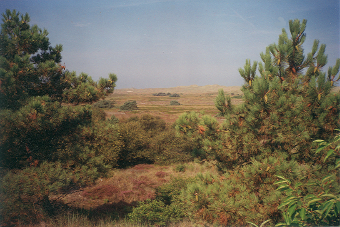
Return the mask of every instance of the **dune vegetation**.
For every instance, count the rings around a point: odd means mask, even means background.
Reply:
[[[0,177],[0,226],[231,226],[337,226],[340,222],[340,180],[339,176],[340,158],[340,94],[335,85],[339,79],[340,59],[324,73],[323,68],[327,64],[326,46],[317,40],[308,54],[304,53],[303,44],[306,38],[305,30],[307,21],[290,20],[288,33],[284,28],[277,43],[271,44],[260,55],[263,62],[252,62],[248,59],[239,72],[245,82],[242,87],[229,88],[212,85],[203,87],[195,86],[149,90],[129,89],[114,91],[118,76],[112,73],[96,82],[86,73],[70,72],[60,64],[62,45],[50,46],[47,31],[29,23],[30,17],[7,9],[2,18],[0,41]]]

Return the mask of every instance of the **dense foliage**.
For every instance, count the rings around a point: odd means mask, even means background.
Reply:
[[[65,188],[76,187],[91,183],[100,176],[104,175],[109,165],[102,162],[104,155],[89,147],[85,147],[86,142],[79,141],[79,136],[83,136],[97,122],[96,118],[98,111],[92,110],[90,106],[68,107],[60,103],[64,101],[75,103],[83,102],[88,103],[98,100],[113,92],[117,78],[115,74],[110,74],[108,79],[101,78],[97,84],[88,76],[82,73],[78,78],[74,73],[69,73],[64,66],[60,65],[62,46],[51,47],[47,36],[49,32],[40,29],[37,25],[31,26],[28,14],[22,15],[14,10],[7,10],[3,15],[0,36],[0,124],[1,129],[0,140],[0,165],[2,178],[1,185],[1,224],[13,225],[40,220],[49,201],[49,195]]]
[[[64,89],[63,94],[63,101],[76,104],[81,103],[86,103],[98,101],[100,99],[113,92],[115,85],[116,80],[117,82],[117,76],[114,74],[109,74],[109,79],[100,78],[99,83],[94,82],[91,77],[84,73],[81,73],[78,77],[75,72],[65,72],[65,79],[69,84],[68,88]]]
[[[284,28],[277,44],[271,44],[261,56],[263,63],[246,61],[245,68],[238,70],[246,82],[242,89],[244,103],[239,106],[232,106],[230,97],[220,90],[214,104],[226,121],[221,125],[216,118],[203,113],[189,112],[181,114],[173,126],[169,126],[160,118],[148,114],[119,121],[114,115],[108,120],[103,109],[113,107],[114,102],[101,99],[113,92],[117,78],[115,74],[109,74],[109,79],[100,78],[98,83],[85,73],[68,72],[61,64],[61,44],[51,48],[46,30],[29,25],[29,16],[8,10],[3,15],[0,38],[0,166],[1,170],[0,195],[1,226],[15,226],[43,221],[48,215],[56,215],[51,195],[93,184],[100,177],[106,177],[110,169],[130,167],[141,163],[156,164],[178,163],[174,170],[181,173],[186,171],[186,162],[197,160],[219,170],[220,174],[206,173],[187,178],[176,178],[157,188],[153,200],[142,201],[132,209],[128,216],[129,220],[148,224],[165,225],[185,219],[198,219],[218,225],[245,225],[249,223],[270,223],[281,225],[336,225],[339,221],[340,199],[338,168],[340,163],[339,137],[334,130],[340,126],[340,94],[330,92],[339,77],[340,59],[325,74],[321,69],[327,62],[324,45],[319,45],[319,41],[315,41],[311,52],[305,56],[302,46],[306,37],[305,33],[306,21],[289,21],[290,39]],[[121,105],[120,110],[138,110],[136,101],[132,100]],[[176,94],[156,93],[156,96],[180,97]],[[316,139],[320,146],[315,153],[312,141]],[[103,191],[110,190],[109,186],[102,185]],[[82,104],[77,107],[64,103]],[[180,104],[173,100],[170,105]],[[91,106],[83,104],[96,102]],[[320,151],[327,148],[326,153]]]
[[[280,186],[276,189],[282,191],[287,195],[285,200],[281,203],[279,207],[283,212],[284,222],[279,224],[280,226],[291,225],[302,225],[325,226],[337,226],[340,222],[340,183],[338,170],[340,166],[340,133],[330,142],[322,140],[313,141],[319,143],[319,147],[316,151],[317,153],[327,148],[327,152],[324,160],[328,165],[328,170],[317,169],[312,177],[305,184],[292,182],[290,178],[286,178],[282,176],[278,176],[280,180],[275,183]],[[324,171],[325,175],[316,176]]]
[[[265,53],[261,53],[262,63],[246,61],[244,68],[239,70],[246,83],[242,89],[244,96],[244,103],[237,107],[231,105],[230,98],[221,91],[216,99],[216,106],[222,115],[226,117],[224,128],[227,134],[224,147],[228,152],[221,158],[224,162],[239,163],[249,161],[251,157],[264,154],[269,155],[279,152],[287,153],[289,157],[304,162],[317,162],[319,157],[309,150],[314,139],[327,139],[334,134],[334,130],[340,126],[340,95],[330,91],[339,77],[340,58],[336,60],[336,66],[329,68],[327,74],[321,71],[327,60],[324,43],[319,48],[319,41],[315,39],[312,51],[305,57],[302,45],[306,37],[305,31],[306,21],[290,21],[290,39],[284,28],[277,44],[268,45]],[[260,75],[256,74],[257,64]]]

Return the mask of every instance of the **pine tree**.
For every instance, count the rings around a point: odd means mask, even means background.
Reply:
[[[52,47],[47,36],[48,32],[39,28],[37,25],[29,26],[30,18],[28,14],[22,15],[15,11],[6,10],[3,16],[1,27],[0,42],[0,108],[18,109],[24,103],[26,99],[32,96],[37,96],[48,95],[56,99],[61,98],[61,96],[66,84],[63,80],[63,72],[65,68],[59,64],[61,60],[62,45],[58,45]]]
[[[223,88],[218,91],[218,94],[215,100],[215,104],[216,108],[220,111],[220,114],[219,115],[223,116],[227,114],[228,112],[232,112],[232,109],[229,108],[232,108],[231,101],[231,97],[229,95],[225,95]]]
[[[328,61],[325,52],[326,44],[319,45],[319,41],[315,39],[311,54],[304,55],[303,44],[306,38],[305,30],[307,21],[295,20],[289,22],[290,38],[284,28],[277,44],[268,45],[266,52],[260,54],[262,61],[259,65],[256,61],[252,66],[250,60],[246,60],[245,68],[238,70],[246,82],[242,89],[244,96],[244,103],[240,106],[220,110],[226,117],[226,125],[224,126],[227,131],[228,149],[229,154],[226,154],[225,160],[230,159],[241,161],[249,160],[250,157],[263,153],[283,152],[302,161],[307,161],[311,159],[310,146],[312,141],[318,138],[325,139],[333,134],[333,130],[339,127],[340,101],[340,94],[331,93],[331,89],[336,81],[340,79],[339,75],[340,59],[337,59],[335,67],[330,67],[327,74],[321,71]],[[257,65],[260,75],[256,75]]]
[[[65,138],[79,133],[79,126],[89,124],[92,112],[89,106],[83,106],[78,108],[61,106],[61,101],[90,103],[104,97],[113,91],[118,76],[110,74],[108,79],[101,78],[98,84],[91,79],[88,75],[83,73],[77,77],[75,72],[70,74],[61,63],[62,45],[50,46],[47,30],[40,29],[37,25],[30,26],[29,14],[23,15],[15,11],[6,10],[3,16],[0,35],[0,162],[0,166],[10,169],[23,167],[42,160],[54,161],[58,158],[57,152],[65,146],[64,142]]]
[[[62,96],[64,102],[73,103],[77,104],[80,103],[91,103],[97,101],[102,98],[113,92],[117,78],[116,74],[109,74],[109,79],[104,78],[100,78],[99,83],[94,82],[91,76],[85,73],[81,73],[78,77],[75,72],[70,72],[66,71],[65,75],[65,79],[70,85],[68,88],[64,89]]]
[[[36,25],[30,26],[30,18],[28,14],[22,15],[14,10],[6,10],[3,16],[1,27],[0,40],[0,108],[11,109],[18,109],[25,104],[28,98],[35,96],[42,96],[47,95],[54,100],[62,101],[65,96],[64,100],[70,102],[92,102],[104,97],[108,94],[113,92],[117,78],[116,74],[109,74],[109,79],[101,78],[98,85],[86,74],[81,74],[78,79],[73,73],[67,73],[65,67],[60,64],[62,57],[61,58],[62,45],[51,46],[49,41],[47,29],[42,30]],[[81,98],[71,96],[80,91],[84,93]]]

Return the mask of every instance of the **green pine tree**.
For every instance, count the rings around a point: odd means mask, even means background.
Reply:
[[[108,79],[101,78],[98,84],[93,81],[91,77],[84,73],[77,76],[75,72],[71,73],[66,70],[64,66],[60,66],[62,46],[51,47],[48,36],[48,32],[39,28],[35,25],[31,26],[28,14],[23,15],[16,11],[7,10],[3,15],[0,34],[0,126],[1,130],[0,139],[0,166],[10,169],[23,167],[42,160],[54,161],[58,158],[57,151],[65,147],[63,143],[65,138],[79,133],[81,125],[90,124],[92,111],[88,105],[78,108],[62,106],[60,102],[65,101],[73,103],[91,103],[113,92],[118,77],[111,73]]]
[[[18,109],[29,97],[47,95],[56,99],[60,99],[62,94],[63,90],[67,85],[63,79],[63,75],[64,67],[60,65],[62,46],[58,45],[52,47],[47,36],[48,32],[39,28],[37,25],[29,26],[30,18],[28,14],[22,15],[14,10],[6,10],[3,16],[1,27],[0,42],[0,108]]]
[[[330,92],[335,82],[340,79],[339,75],[340,59],[337,59],[335,66],[329,68],[328,73],[323,73],[322,69],[328,61],[325,52],[325,44],[319,45],[319,41],[315,40],[311,53],[305,54],[302,46],[306,38],[305,30],[307,21],[295,20],[289,22],[290,38],[284,28],[277,44],[268,45],[265,53],[261,53],[262,63],[254,62],[252,66],[250,60],[246,60],[245,69],[238,69],[246,83],[242,88],[244,95],[244,102],[241,106],[235,107],[225,104],[228,108],[221,109],[222,104],[215,105],[226,118],[225,128],[227,132],[226,146],[228,151],[223,160],[233,160],[237,162],[243,162],[254,156],[265,153],[282,152],[287,153],[290,157],[294,157],[301,161],[307,161],[313,158],[310,150],[311,142],[316,138],[326,139],[333,134],[333,130],[339,127],[340,101],[340,94]],[[220,103],[221,99],[220,94],[215,102]],[[260,75],[256,75],[257,66]]]

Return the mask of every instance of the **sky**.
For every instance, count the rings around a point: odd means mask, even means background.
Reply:
[[[49,38],[52,46],[63,44],[62,62],[69,71],[83,72],[88,74],[96,81],[101,77],[108,78],[108,73],[114,73],[118,76],[117,88],[166,88],[180,86],[198,85],[202,86],[207,85],[240,86],[245,83],[239,74],[238,69],[244,66],[246,59],[253,61],[261,61],[260,53],[265,51],[266,47],[273,43],[277,43],[283,27],[289,32],[289,20],[300,19],[307,19],[306,40],[304,47],[306,53],[310,53],[314,38],[327,45],[328,63],[324,69],[325,72],[340,56],[339,43],[339,0],[204,0],[82,0],[0,0],[0,12],[4,13],[6,9],[15,9],[21,13],[29,13],[32,23],[49,32]]]

